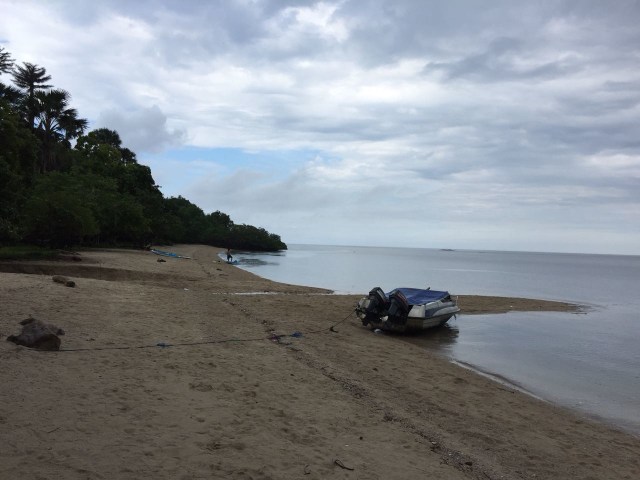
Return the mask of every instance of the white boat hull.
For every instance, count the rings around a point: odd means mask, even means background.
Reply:
[[[414,331],[425,330],[441,326],[445,324],[455,315],[461,310],[454,304],[449,306],[444,306],[435,314],[428,316],[419,316],[417,312],[413,312],[415,305],[409,315],[405,324],[401,326],[392,324],[386,321],[385,317],[381,318],[380,321],[370,321],[371,328],[379,328],[383,330],[402,332],[407,331]]]

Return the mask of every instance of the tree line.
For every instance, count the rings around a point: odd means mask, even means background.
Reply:
[[[51,78],[43,67],[26,62],[19,66],[4,48],[0,47],[0,245],[32,244],[52,247],[125,245],[138,246],[167,243],[201,243],[243,250],[273,251],[287,248],[278,235],[252,225],[235,224],[227,214],[217,211],[208,214],[182,196],[165,198],[153,179],[150,168],[137,162],[135,153],[123,146],[118,132],[103,127],[86,133],[88,124],[70,104],[71,98],[68,92],[50,85]],[[5,77],[11,78],[12,84],[4,84]]]

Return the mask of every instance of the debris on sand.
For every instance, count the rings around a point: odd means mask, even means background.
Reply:
[[[68,287],[74,287],[76,286],[75,282],[67,277],[59,275],[54,275],[52,278],[54,282],[60,283]]]

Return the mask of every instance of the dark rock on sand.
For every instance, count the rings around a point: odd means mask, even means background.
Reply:
[[[66,334],[63,330],[51,324],[48,324],[36,319],[30,317],[20,322],[23,327],[19,335],[12,335],[6,338],[9,341],[24,346],[40,350],[59,350],[61,342],[59,336]]]

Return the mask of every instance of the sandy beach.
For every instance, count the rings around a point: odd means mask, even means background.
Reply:
[[[0,267],[0,479],[8,479],[382,479],[640,479],[640,439],[512,389],[445,360],[397,336],[372,334],[352,313],[359,296],[333,295],[324,290],[272,282],[220,261],[218,248],[183,244],[169,248],[191,259],[162,258],[146,251],[100,250],[79,252],[79,258],[52,262],[1,262]],[[19,321],[31,316],[65,329],[60,352],[35,351],[4,340],[20,331]],[[574,305],[530,299],[459,296],[463,314],[497,313],[513,310],[574,310]],[[74,289],[51,280],[53,275],[65,275],[76,283]]]

